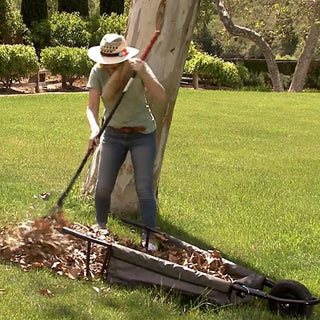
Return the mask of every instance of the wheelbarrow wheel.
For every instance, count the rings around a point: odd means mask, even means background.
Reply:
[[[302,284],[298,282],[291,280],[283,280],[276,283],[275,284],[270,291],[270,295],[273,296],[284,299],[303,300],[312,298],[312,296],[308,289]],[[313,306],[304,304],[284,303],[275,301],[270,299],[269,302],[269,307],[272,313],[278,313],[283,316],[300,317],[305,317],[307,318],[311,316],[313,308]]]

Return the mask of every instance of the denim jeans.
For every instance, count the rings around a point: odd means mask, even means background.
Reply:
[[[107,217],[110,210],[110,204],[111,196],[119,170],[125,159],[128,152],[130,152],[134,171],[135,185],[138,197],[141,217],[144,224],[155,229],[156,225],[157,206],[155,196],[153,190],[153,168],[156,152],[156,142],[155,131],[149,134],[140,133],[140,132],[128,134],[116,131],[108,126],[102,138],[98,178],[95,195],[96,220],[99,225],[104,226],[107,222]]]

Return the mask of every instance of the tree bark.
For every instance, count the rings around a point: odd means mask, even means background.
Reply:
[[[313,10],[313,16],[311,22],[311,24],[308,35],[305,42],[302,52],[299,58],[296,66],[291,84],[288,92],[300,92],[303,90],[307,77],[309,67],[312,60],[313,56],[320,34],[320,0],[312,0]]]
[[[213,0],[217,7],[220,19],[229,33],[235,36],[241,36],[249,39],[255,43],[259,47],[263,54],[265,58],[272,83],[274,91],[284,91],[283,85],[281,79],[279,70],[272,50],[268,43],[264,40],[262,36],[253,30],[248,28],[239,26],[234,24],[231,19],[226,9],[224,4],[224,0]]]
[[[154,168],[154,187],[155,193],[157,192],[162,164],[164,154],[173,113],[183,71],[183,67],[187,56],[189,46],[192,36],[200,0],[176,0],[172,1],[160,0],[147,1],[143,0],[133,0],[130,7],[128,25],[126,37],[129,45],[139,48],[142,53],[147,46],[156,29],[155,25],[158,7],[166,2],[166,7],[164,13],[164,23],[159,37],[148,57],[147,61],[150,66],[166,90],[166,94],[167,98],[165,102],[159,103],[151,99],[148,101],[156,120],[157,126],[157,153]],[[133,170],[129,154],[121,169],[112,195],[111,208],[111,212],[116,213],[130,213],[138,211],[138,203],[134,183]],[[82,190],[86,194],[91,193],[96,182],[95,178],[96,174],[92,168],[97,166],[97,158],[92,162]]]
[[[194,73],[192,79],[192,84],[194,89],[198,89],[199,87],[199,77],[198,73]]]

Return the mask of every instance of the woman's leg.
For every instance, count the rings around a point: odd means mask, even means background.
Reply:
[[[127,149],[124,144],[119,141],[115,141],[115,139],[107,137],[101,145],[100,162],[99,161],[98,177],[95,194],[95,198],[96,220],[100,227],[105,227],[107,222],[107,218],[110,208],[111,193],[112,193],[117,176],[120,168],[125,159],[127,153]]]
[[[141,215],[143,223],[149,227],[156,228],[157,208],[156,200],[153,189],[153,169],[156,152],[156,145],[155,132],[148,134],[139,134],[139,138],[132,140],[130,144],[130,149],[134,172],[136,189],[139,201]]]

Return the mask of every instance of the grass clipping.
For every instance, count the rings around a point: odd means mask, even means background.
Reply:
[[[54,271],[61,275],[65,275],[73,279],[79,279],[87,276],[86,263],[87,265],[87,242],[71,235],[61,233],[62,227],[66,226],[87,236],[101,240],[111,244],[117,243],[133,249],[145,252],[145,249],[140,245],[135,244],[131,239],[127,238],[120,239],[115,235],[110,234],[107,230],[102,230],[92,227],[86,226],[76,223],[70,223],[64,219],[62,214],[52,218],[47,217],[39,220],[22,222],[13,230],[2,231],[0,234],[0,257],[2,260],[19,264],[24,271],[26,271],[36,268],[46,268]],[[181,249],[161,243],[159,250],[149,253],[156,257],[176,263],[196,271],[201,271],[227,281],[234,281],[231,277],[225,273],[224,266],[220,252],[215,250],[205,251],[201,251]],[[92,279],[100,275],[102,269],[106,247],[101,245],[92,244],[89,265],[89,274]]]

